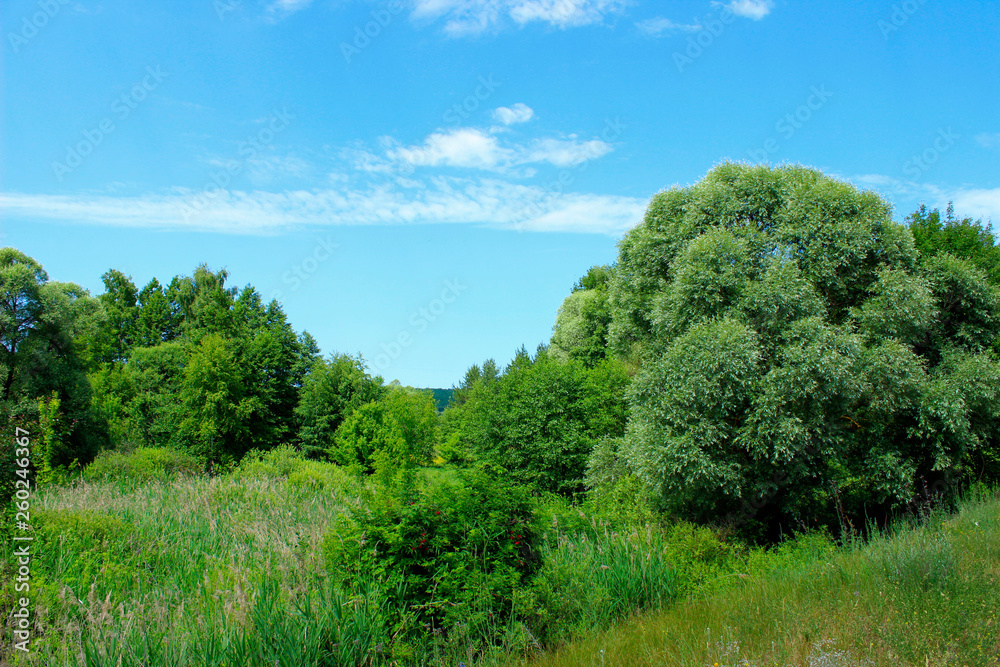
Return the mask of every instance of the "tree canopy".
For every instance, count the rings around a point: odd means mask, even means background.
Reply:
[[[610,288],[610,345],[617,354],[641,358],[642,368],[629,390],[630,424],[620,455],[671,511],[705,521],[740,516],[750,504],[758,519],[788,528],[847,512],[859,517],[901,506],[915,496],[919,484],[957,479],[997,447],[996,408],[987,406],[994,390],[981,383],[964,384],[958,380],[976,368],[983,377],[996,377],[997,361],[985,351],[1000,331],[998,291],[976,265],[948,254],[922,261],[909,230],[890,219],[890,206],[876,195],[802,167],[755,167],[729,163],[718,166],[696,185],[662,192],[652,199],[643,222],[624,237]]]

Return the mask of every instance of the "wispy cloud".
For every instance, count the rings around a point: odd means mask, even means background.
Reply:
[[[953,202],[957,215],[996,220],[1000,220],[1000,188],[946,187],[929,183],[916,182],[879,174],[865,174],[849,179],[861,186],[870,187],[893,203],[911,206],[921,202],[943,210],[949,202]],[[897,214],[904,216],[915,209],[897,209]]]
[[[529,107],[523,103],[517,103],[509,107],[500,107],[494,110],[493,115],[496,120],[505,125],[509,125],[526,122],[532,119],[534,115],[534,111]]]
[[[982,218],[994,221],[1000,221],[1000,188],[986,189],[980,188],[976,189],[965,189],[957,191],[949,200],[953,201],[956,212],[963,216],[969,216],[975,218]]]
[[[425,223],[474,224],[531,231],[556,231],[618,234],[640,221],[647,201],[629,197],[583,193],[553,194],[542,187],[517,184],[495,179],[467,179],[438,177],[402,186],[386,182],[361,189],[334,188],[277,192],[253,191],[222,191],[192,214],[183,214],[196,193],[180,188],[167,193],[125,197],[92,194],[62,195],[0,193],[0,211],[10,217],[96,225],[260,235],[309,226],[418,224]]]
[[[656,17],[635,23],[639,32],[649,37],[656,38],[664,34],[678,31],[687,32],[696,32],[702,29],[701,25],[696,23],[692,24],[679,24],[665,17]]]
[[[1000,147],[1000,133],[982,133],[975,136],[976,142],[980,145],[987,148]]]
[[[535,140],[522,154],[521,163],[537,163],[546,162],[556,166],[563,167],[577,166],[590,160],[599,158],[611,152],[613,147],[607,142],[600,140],[579,141],[574,135],[567,139],[543,139]]]
[[[395,170],[393,165],[412,168],[423,167],[448,167],[467,168],[511,174],[516,167],[545,163],[559,167],[576,166],[590,160],[597,159],[611,152],[614,146],[600,139],[581,140],[575,133],[562,138],[535,138],[525,142],[503,141],[500,135],[507,131],[505,126],[496,126],[486,129],[464,127],[438,131],[430,134],[421,145],[403,146],[390,137],[382,137],[383,155],[378,155],[368,150],[354,150],[355,169],[371,172],[390,173]],[[519,104],[512,109],[501,107],[494,112],[495,117],[509,123],[522,122],[530,118],[533,112],[527,105]]]
[[[312,0],[275,0],[268,5],[267,10],[272,13],[290,13],[304,9],[312,4]]]
[[[762,19],[770,13],[774,5],[773,0],[734,0],[725,4],[725,6],[738,16],[758,20]]]
[[[620,12],[627,0],[415,0],[412,18],[419,21],[444,21],[444,31],[453,36],[477,35],[487,31],[498,29],[509,23],[523,26],[529,23],[538,22],[562,29],[600,23],[609,15]]]

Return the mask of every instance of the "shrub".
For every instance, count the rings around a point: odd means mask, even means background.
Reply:
[[[281,445],[265,452],[258,450],[253,450],[246,455],[234,472],[236,476],[259,477],[284,477],[288,486],[295,488],[308,488],[320,490],[354,488],[358,483],[357,479],[346,470],[335,464],[318,461],[307,458],[308,454],[287,445]]]
[[[500,473],[483,467],[460,472],[452,478],[438,477],[418,483],[415,473],[403,470],[392,483],[374,485],[367,508],[341,516],[323,542],[327,566],[342,584],[354,588],[373,580],[383,587],[404,586],[413,618],[436,629],[446,626],[449,632],[465,626],[481,625],[486,618],[508,615],[515,590],[522,585],[537,565],[531,516],[532,502],[526,490],[513,484]]]
[[[389,392],[382,398],[359,407],[339,426],[334,439],[334,444],[328,451],[329,458],[341,465],[359,468],[371,474],[377,468],[409,467],[427,462],[432,457],[437,414],[432,393],[391,386]]]
[[[172,476],[184,474],[197,474],[203,470],[202,464],[195,457],[180,451],[167,448],[139,448],[129,452],[111,450],[103,452],[89,465],[84,469],[83,476],[86,481],[92,482],[103,481],[118,481],[143,482],[166,479]]]

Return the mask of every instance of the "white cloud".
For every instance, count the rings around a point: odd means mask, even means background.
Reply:
[[[526,152],[521,163],[547,162],[556,166],[563,167],[576,166],[592,159],[597,159],[611,152],[612,146],[606,142],[599,140],[593,140],[581,142],[574,137],[569,140],[549,139],[536,140]]]
[[[619,12],[628,0],[416,0],[411,16],[417,20],[445,20],[444,31],[454,36],[476,35],[492,29],[497,29],[510,20],[520,26],[535,22],[541,22],[561,29],[601,23],[607,15]]]
[[[962,187],[958,188],[948,188],[928,183],[922,183],[879,174],[866,174],[849,179],[861,186],[869,186],[895,205],[897,215],[904,216],[913,211],[918,203],[926,203],[929,207],[944,210],[949,202],[953,203],[957,216],[1000,220],[1000,189]]]
[[[546,163],[559,167],[572,167],[603,156],[614,150],[612,145],[602,140],[581,141],[574,134],[565,139],[548,138],[534,140],[526,144],[511,143],[503,146],[495,133],[504,131],[504,127],[493,127],[488,131],[472,128],[460,128],[432,133],[420,146],[402,147],[389,138],[383,139],[386,146],[384,159],[365,150],[354,153],[352,163],[360,170],[370,172],[393,173],[401,165],[405,167],[456,167],[508,173],[524,165]],[[533,172],[522,170],[520,176],[532,176]]]
[[[768,15],[773,7],[773,0],[734,0],[724,5],[728,8],[735,14],[739,16],[755,20],[759,20]]]
[[[1000,147],[1000,133],[983,133],[976,135],[975,140],[982,146],[987,148]]]
[[[500,107],[494,110],[493,114],[495,119],[502,124],[507,125],[526,122],[533,118],[534,114],[533,109],[522,103],[517,103],[510,107]]]
[[[555,195],[544,188],[491,179],[434,178],[422,182],[422,187],[402,187],[389,183],[371,185],[359,190],[340,188],[275,192],[255,191],[213,191],[212,195],[181,189],[164,194],[123,197],[90,194],[60,195],[0,193],[0,210],[8,217],[95,225],[246,234],[269,234],[307,226],[416,224],[429,223],[477,224],[511,229],[619,234],[641,220],[647,201],[639,199],[609,195],[571,193]]]
[[[638,30],[643,34],[649,37],[656,38],[666,33],[677,31],[694,32],[701,30],[702,26],[698,24],[678,24],[667,18],[663,17],[656,17],[635,23]]]
[[[426,139],[424,145],[419,147],[399,148],[388,152],[388,158],[417,166],[439,166],[462,167],[491,170],[510,163],[514,156],[514,152],[500,146],[497,138],[480,130],[469,128],[459,128],[452,131],[433,133]]]
[[[1000,222],[1000,188],[993,189],[964,189],[956,192],[948,199],[954,202],[956,214],[976,218],[981,218]]]

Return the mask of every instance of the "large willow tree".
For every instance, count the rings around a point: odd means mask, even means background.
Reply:
[[[1000,419],[1000,365],[987,350],[1000,333],[1000,298],[981,270],[948,254],[921,263],[909,229],[891,220],[890,206],[879,197],[805,167],[757,167],[727,163],[715,168],[695,186],[662,191],[652,199],[643,222],[624,237],[609,292],[611,349],[641,364],[630,393],[630,422],[620,455],[671,511],[691,518],[747,525],[748,520],[790,529],[821,522],[858,524],[899,507],[923,493],[951,494],[962,479],[995,467]]]

